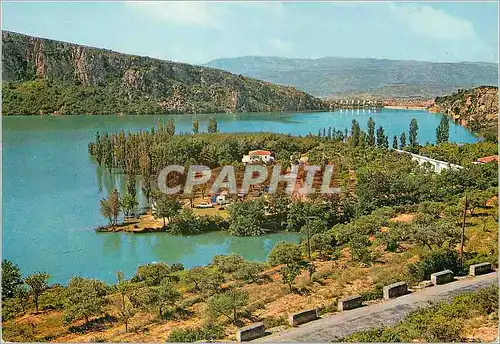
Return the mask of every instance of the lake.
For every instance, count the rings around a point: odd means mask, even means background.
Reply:
[[[209,115],[177,115],[173,116],[138,116],[2,117],[3,183],[2,243],[4,257],[18,264],[25,274],[43,270],[51,274],[51,283],[65,283],[74,275],[97,278],[110,282],[115,282],[115,272],[120,270],[130,277],[139,265],[156,261],[183,264],[187,267],[207,264],[215,254],[237,253],[250,260],[265,260],[269,251],[279,240],[298,242],[301,237],[296,233],[282,233],[250,238],[232,237],[219,232],[195,236],[178,237],[163,233],[134,234],[124,233],[95,233],[94,228],[108,222],[100,215],[98,203],[111,187],[124,188],[122,175],[107,175],[95,165],[87,151],[87,143],[94,139],[96,131],[136,131],[153,127],[159,119],[175,118],[176,131],[190,132],[193,117],[199,119],[201,131],[206,131]],[[377,126],[382,125],[392,144],[392,135],[407,131],[411,118],[417,118],[419,126],[419,142],[433,142],[440,116],[422,111],[384,109],[377,112],[358,110],[346,110],[333,112],[225,114],[215,115],[221,132],[252,131],[267,131],[305,135],[310,132],[316,134],[320,128],[332,126],[342,130],[350,127],[352,119],[357,119],[364,131],[369,116],[373,116]],[[456,142],[476,142],[478,138],[464,128],[450,122],[450,140]]]

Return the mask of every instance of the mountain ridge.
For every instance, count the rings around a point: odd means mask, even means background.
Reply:
[[[471,88],[483,85],[497,85],[498,68],[497,64],[486,62],[434,62],[411,60],[400,60],[365,58],[323,57],[315,59],[289,58],[266,56],[247,56],[243,57],[215,59],[204,65],[285,85],[292,85],[318,97],[360,97],[376,99],[399,98],[423,98],[430,99],[434,97],[451,93],[460,88]]]
[[[295,88],[282,86],[212,68],[142,56],[120,53],[109,50],[4,31],[2,35],[3,114],[141,114],[196,113],[321,110],[325,106],[321,100]]]

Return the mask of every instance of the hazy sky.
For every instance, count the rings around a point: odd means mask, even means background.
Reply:
[[[2,2],[2,29],[130,53],[192,63],[204,63],[216,58],[255,55],[314,58],[329,56],[362,57],[435,61],[498,61],[498,2],[417,2],[413,3],[389,2],[324,2],[316,3],[294,2],[114,2]]]

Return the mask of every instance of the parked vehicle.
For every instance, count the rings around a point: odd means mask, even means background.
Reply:
[[[212,208],[214,207],[212,203],[204,202],[201,203],[196,205],[196,208]]]

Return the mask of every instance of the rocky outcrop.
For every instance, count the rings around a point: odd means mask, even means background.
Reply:
[[[51,113],[67,114],[168,113],[194,113],[316,110],[325,107],[322,101],[292,87],[281,86],[215,69],[138,56],[123,54],[111,51],[35,37],[4,31],[2,35],[3,45],[2,55],[3,91],[3,114],[28,114]]]
[[[488,138],[496,139],[498,135],[498,87],[488,86],[483,86],[468,90],[460,90],[448,96],[440,97],[436,98],[434,104],[429,107],[429,111],[443,113],[448,115],[456,122]]]

